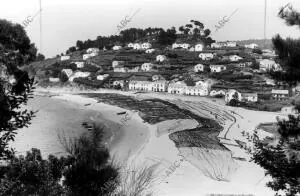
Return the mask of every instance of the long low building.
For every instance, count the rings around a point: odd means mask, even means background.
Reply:
[[[188,86],[183,82],[177,82],[169,83],[169,82],[165,80],[149,81],[144,81],[133,80],[129,81],[129,90],[136,91],[144,91],[163,92],[167,92],[171,94],[191,95],[196,96],[205,96],[209,95],[209,90],[207,86],[199,85],[192,86]]]
[[[166,92],[168,87],[168,82],[164,80],[150,81],[143,81],[131,80],[133,81],[129,81],[129,90],[138,91],[145,91],[162,92]]]

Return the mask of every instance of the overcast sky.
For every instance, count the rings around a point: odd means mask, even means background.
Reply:
[[[133,17],[131,22],[127,24],[126,28],[135,27],[143,28],[150,27],[156,27],[169,28],[173,26],[178,27],[186,24],[192,19],[196,19],[203,23],[206,27],[211,29],[213,38],[217,40],[223,40],[260,39],[264,36],[263,30],[264,16],[264,0],[42,0],[42,26],[43,34],[42,38],[43,52],[48,58],[65,51],[71,46],[75,45],[77,40],[95,39],[99,35],[108,35],[115,34],[118,25],[122,19],[140,9],[140,11]],[[276,17],[280,7],[290,2],[294,7],[300,11],[300,0],[268,0],[267,15],[267,39],[278,33],[285,37],[290,36],[295,38],[300,37],[300,32],[298,28],[294,27],[287,27],[282,20]],[[20,23],[29,16],[33,16],[39,9],[39,0],[1,0],[0,13],[0,17],[15,22]],[[39,13],[35,19],[26,27],[26,31],[31,39],[37,46],[40,50],[40,33],[39,29],[40,15]],[[224,27],[215,33],[215,26],[224,16],[228,16],[237,9],[237,11],[224,26]]]

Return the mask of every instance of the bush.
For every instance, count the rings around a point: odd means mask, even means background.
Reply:
[[[65,72],[61,72],[59,76],[60,81],[64,83],[68,81],[69,79]]]
[[[172,53],[168,53],[167,56],[169,58],[177,58],[179,56],[176,54]]]
[[[226,96],[222,94],[218,94],[212,97],[217,98],[224,98]]]
[[[231,99],[228,104],[229,106],[233,106],[236,107],[240,105],[240,102],[239,101],[235,99]]]
[[[76,196],[87,195],[108,195],[115,190],[119,183],[119,169],[109,160],[110,156],[107,148],[103,144],[103,128],[93,124],[94,129],[90,133],[74,139],[68,139],[64,136],[59,136],[59,138],[66,151],[71,155],[67,160],[66,165],[65,163],[66,169],[64,172],[65,180],[63,183],[67,188],[70,192],[70,195]],[[111,181],[115,181],[108,188],[107,184]]]
[[[263,53],[261,49],[257,48],[255,48],[251,51],[254,53],[258,54],[262,54]]]
[[[0,192],[4,195],[60,195],[64,193],[63,188],[59,183],[61,177],[65,159],[62,158],[60,159],[50,155],[47,160],[43,160],[39,149],[33,149],[29,151],[25,157],[21,156],[13,158],[9,161],[8,166],[1,167],[0,174],[1,179],[0,186]]]
[[[52,69],[51,72],[50,76],[54,78],[58,78],[61,72],[61,70],[59,69]]]
[[[102,87],[102,86],[104,82],[99,80],[90,80],[86,78],[75,78],[73,81],[73,82],[84,85],[90,87],[94,88],[98,88]]]
[[[77,69],[83,72],[89,72],[94,73],[98,71],[100,69],[98,67],[91,65],[85,65],[83,68]]]
[[[73,63],[66,65],[65,69],[66,68],[71,69],[73,71],[77,70],[77,65],[74,63]]]

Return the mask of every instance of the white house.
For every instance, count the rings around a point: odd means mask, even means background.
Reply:
[[[133,48],[133,49],[137,50],[141,50],[142,49],[142,45],[139,43],[134,43]]]
[[[189,49],[190,48],[190,44],[186,43],[175,43],[173,44],[172,45],[172,49],[181,48],[185,49]]]
[[[193,52],[195,52],[195,48],[193,47],[191,47],[191,49],[190,47],[188,51]]]
[[[226,46],[229,47],[236,47],[237,45],[237,43],[235,42],[226,42]]]
[[[91,57],[96,56],[99,54],[97,53],[89,53],[90,58]]]
[[[264,59],[259,62],[259,66],[261,70],[268,71],[272,70],[275,71],[279,71],[281,70],[281,66],[278,64],[273,60],[268,59]]]
[[[84,66],[84,62],[78,61],[79,62],[74,62],[75,65],[76,63],[77,68],[83,68]]]
[[[272,89],[271,94],[272,92],[272,99],[277,100],[284,100],[288,99],[289,95],[289,90],[280,90]]]
[[[123,47],[122,46],[116,45],[115,46],[114,45],[112,49],[115,50],[119,50]]]
[[[91,54],[84,54],[83,56],[83,60],[86,60],[91,57]]]
[[[60,58],[61,61],[68,60],[70,59],[70,56],[66,55],[65,56],[61,56],[61,60]]]
[[[252,44],[245,45],[245,48],[248,48],[253,49],[258,48],[258,45],[254,43],[250,43]]]
[[[62,72],[66,74],[69,79],[70,77],[73,73],[72,69],[62,69]]]
[[[129,81],[129,90],[138,91],[152,91],[153,83],[149,81],[138,81],[132,80],[134,81]]]
[[[196,44],[195,47],[195,51],[203,51],[204,45],[202,44]]]
[[[168,89],[168,93],[175,94],[181,94],[181,95],[185,94],[187,86],[184,82],[181,82],[180,81],[173,83],[169,84]]]
[[[152,77],[152,81],[163,80],[165,80],[163,76],[159,75],[153,75]]]
[[[113,86],[115,87],[120,86],[122,89],[124,87],[124,83],[126,83],[122,80],[117,80],[113,82]]]
[[[210,60],[214,58],[216,54],[217,53],[200,53],[199,56],[200,59],[205,60]]]
[[[204,65],[202,64],[198,64],[194,66],[194,72],[203,72],[204,70]]]
[[[148,49],[152,47],[152,45],[150,43],[146,42],[142,44],[142,49]]]
[[[134,47],[134,44],[132,43],[130,43],[126,46],[132,48]]]
[[[229,103],[231,100],[236,98],[239,102],[240,101],[242,100],[242,97],[241,93],[233,89],[230,89],[227,93],[226,91],[225,98],[225,102]]]
[[[151,63],[144,63],[143,65],[142,63],[141,70],[144,71],[151,71],[152,67],[153,69],[153,64]]]
[[[210,89],[210,88],[212,84],[208,81],[210,80],[204,81],[200,80],[200,81],[195,82],[195,86],[201,86],[203,88]]]
[[[150,54],[148,53],[152,53],[156,50],[154,49],[148,49],[144,52]]]
[[[128,72],[139,72],[140,68],[139,66],[135,66],[135,67],[128,68],[127,71]]]
[[[287,107],[282,107],[281,109],[281,113],[288,115],[298,115],[299,113],[297,109],[296,110],[295,106],[285,106]]]
[[[268,85],[275,86],[276,84],[275,80],[270,78],[265,78],[265,83]]]
[[[159,80],[152,82],[153,83],[152,90],[152,91],[157,92],[166,92],[168,88],[168,82],[165,80]]]
[[[186,89],[185,94],[188,95],[203,96],[207,96],[208,94],[208,89],[206,88],[201,87],[203,86],[187,86]]]
[[[238,62],[240,63],[236,63],[235,66],[235,67],[244,68],[245,68],[252,65],[252,62]]]
[[[100,50],[97,48],[90,48],[85,51],[89,54],[93,53],[94,54],[99,54]]]
[[[227,91],[222,89],[217,90],[219,89],[215,89],[210,91],[210,96],[214,97],[215,96],[225,96],[225,95]]]
[[[76,78],[80,78],[80,77],[84,78],[90,76],[91,73],[89,72],[85,72],[77,71],[79,72],[76,72],[69,78],[69,82],[70,80],[71,82]]]
[[[215,48],[230,47],[236,47],[237,46],[236,42],[231,42],[227,41],[229,42],[219,42],[213,43],[211,44],[211,48]]]
[[[211,44],[211,48],[219,48],[224,47],[224,44],[219,42],[216,42]]]
[[[124,66],[125,62],[123,61],[114,61],[113,60],[112,65],[113,68],[117,66]]]
[[[225,71],[226,70],[226,66],[224,65],[210,65],[211,72],[218,72]]]
[[[243,59],[243,58],[237,55],[230,55],[229,58],[230,61],[235,62]]]
[[[124,73],[128,71],[129,70],[125,67],[121,65],[119,66],[115,66],[114,68],[114,72],[123,72]]]
[[[276,54],[274,50],[265,49],[261,50],[263,51],[263,56],[274,57],[276,57]]]
[[[242,101],[249,102],[257,102],[258,100],[258,94],[256,93],[243,93],[241,94],[242,98]]]
[[[104,75],[99,75],[95,78],[98,80],[103,80],[107,78],[108,76],[109,78],[109,74],[102,74]]]
[[[57,78],[49,77],[49,81],[52,82],[59,82],[59,78]]]
[[[186,43],[182,43],[181,46],[182,48],[187,49],[190,47],[190,44]]]
[[[157,56],[156,57],[156,61],[162,62],[168,59],[167,58],[165,55],[159,55]]]
[[[175,49],[181,47],[181,44],[179,44],[175,42],[175,43],[172,44],[172,49]]]

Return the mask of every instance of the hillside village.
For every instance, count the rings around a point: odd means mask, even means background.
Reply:
[[[183,39],[177,39],[173,44],[166,47],[157,46],[157,43],[149,41],[141,42],[132,42],[124,44],[116,44],[109,49],[89,48],[85,50],[77,50],[57,57],[52,59],[47,59],[43,62],[43,66],[37,69],[37,79],[41,84],[54,85],[59,83],[80,85],[89,88],[111,88],[126,91],[148,91],[193,96],[205,96],[223,99],[227,104],[261,110],[278,111],[285,106],[289,106],[291,102],[292,96],[296,95],[298,88],[288,88],[286,84],[277,82],[271,78],[269,72],[278,72],[282,71],[281,66],[276,61],[276,53],[272,50],[260,48],[257,44],[253,43],[242,45],[238,45],[235,41],[215,42],[208,45],[201,42],[184,41]],[[39,62],[34,62],[31,67],[38,67]]]
[[[32,18],[29,14],[23,25],[12,21],[16,8],[21,14],[32,6],[6,2],[1,8],[9,18],[0,20],[0,195],[6,195],[117,196],[190,196],[218,195],[300,196],[300,41],[299,34],[286,30],[283,26],[300,26],[300,3],[251,1],[242,3],[235,0],[206,2],[194,1],[184,2],[120,1],[103,2],[94,0],[82,2],[43,2],[39,0],[39,10]],[[39,47],[32,41],[36,39],[35,27],[26,28],[39,13]],[[115,28],[109,29],[124,12],[128,13]],[[207,25],[194,19],[182,24],[189,15],[205,21]],[[155,25],[179,24],[179,27],[160,28]],[[139,7],[133,14],[129,13],[135,6]],[[283,20],[281,26],[277,21],[278,17]],[[214,33],[206,26],[214,27]],[[229,10],[235,9],[229,16]],[[97,37],[89,39],[93,35]]]

